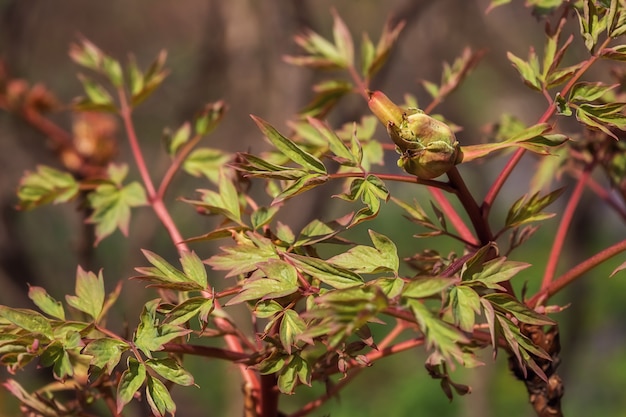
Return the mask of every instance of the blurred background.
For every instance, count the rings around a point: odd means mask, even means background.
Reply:
[[[187,0],[183,3],[161,0],[110,0],[106,2],[23,0],[0,0],[0,55],[10,76],[45,85],[65,104],[81,93],[76,67],[67,56],[68,46],[82,35],[121,61],[132,52],[144,69],[163,48],[168,51],[167,67],[172,71],[163,86],[135,112],[135,122],[155,179],[160,177],[170,163],[162,148],[163,127],[175,129],[208,102],[224,99],[230,108],[221,126],[204,143],[232,151],[261,151],[266,144],[248,115],[256,114],[286,132],[286,122],[312,98],[311,85],[325,75],[284,64],[282,55],[299,53],[292,37],[309,27],[328,37],[332,27],[331,8],[337,9],[358,42],[365,31],[376,41],[387,18],[408,22],[385,69],[375,78],[371,88],[381,90],[400,103],[405,92],[412,93],[424,107],[429,98],[418,82],[423,79],[439,82],[443,61],[451,62],[468,46],[474,49],[488,48],[485,58],[459,90],[435,110],[465,129],[457,135],[462,144],[479,143],[485,127],[506,111],[531,124],[545,111],[545,99],[525,88],[505,57],[508,50],[525,59],[530,44],[540,52],[543,47],[543,23],[532,17],[519,1],[484,15],[488,0],[385,0],[272,0]],[[15,116],[0,111],[0,304],[30,308],[26,285],[43,285],[57,300],[73,290],[76,265],[95,270],[103,268],[108,289],[124,280],[124,290],[114,315],[119,330],[134,326],[143,301],[155,295],[137,282],[128,281],[135,267],[146,263],[138,249],[146,247],[173,261],[177,256],[165,232],[148,209],[135,210],[128,240],[118,232],[93,249],[74,205],[46,207],[30,212],[16,212],[15,189],[23,172],[42,164],[60,167],[45,137]],[[572,306],[559,316],[563,349],[560,373],[565,382],[564,412],[566,416],[626,416],[626,371],[625,278],[607,278],[623,257],[594,270],[558,296],[555,302]],[[318,416],[402,416],[524,417],[533,415],[524,386],[510,375],[504,354],[494,362],[487,351],[481,369],[455,371],[456,381],[472,385],[473,392],[450,403],[424,369],[424,351],[415,349],[381,361],[361,374],[340,396],[311,415]],[[220,362],[188,358],[199,388],[175,388],[180,416],[237,416],[240,412],[241,392],[236,369]],[[624,236],[624,224],[619,218],[589,198],[579,209],[558,271],[575,264]],[[442,240],[427,241],[411,238],[419,230],[402,218],[398,208],[387,205],[377,219],[355,235],[370,227],[395,239],[404,257],[428,246],[435,247],[442,253],[459,249]],[[537,262],[514,280],[518,289],[526,284],[532,293],[538,286],[558,219],[552,219],[512,258]],[[314,217],[328,217],[337,208],[314,203],[327,200],[312,192],[291,205],[283,219],[296,231]],[[524,193],[537,161],[528,157],[518,169],[494,207],[494,222],[503,219],[510,204]],[[475,197],[481,200],[506,157],[490,162],[459,167]],[[169,205],[186,238],[208,232],[215,221],[195,216],[192,207],[173,200]],[[327,119],[336,127],[367,114],[366,104],[357,98],[346,100]],[[289,412],[323,392],[323,386],[300,387],[294,396],[282,400],[282,408]],[[180,174],[175,181],[171,195],[193,196],[195,189],[209,184]],[[32,369],[16,376],[27,387],[35,387],[46,379],[47,372]],[[0,417],[18,415],[16,401],[0,389]],[[575,63],[586,57],[586,48],[577,40],[565,59]],[[50,117],[61,126],[71,131],[73,121],[70,112],[58,111]],[[114,133],[120,140],[119,160],[130,160],[121,129]],[[588,76],[608,80],[608,67],[600,63]],[[393,194],[409,199],[414,188],[390,185]],[[206,258],[217,249],[213,245],[199,245],[193,248]],[[330,186],[317,191],[326,196],[338,192]],[[385,169],[396,171],[393,159]],[[130,177],[139,178],[132,166]],[[418,191],[417,198],[429,198]],[[561,185],[571,185],[564,177]]]

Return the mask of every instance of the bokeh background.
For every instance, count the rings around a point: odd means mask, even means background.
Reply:
[[[418,80],[439,81],[443,61],[452,61],[467,46],[488,49],[485,58],[460,89],[436,110],[465,129],[457,135],[463,145],[480,141],[485,127],[506,111],[531,124],[545,111],[545,99],[525,88],[506,59],[506,50],[525,58],[530,44],[541,52],[543,44],[543,23],[531,16],[520,0],[485,15],[488,0],[314,0],[185,0],[86,1],[0,0],[0,54],[11,76],[45,84],[65,103],[81,93],[76,69],[67,56],[68,46],[83,35],[120,60],[133,53],[145,68],[161,49],[167,49],[170,74],[162,88],[135,112],[135,121],[155,179],[164,172],[169,162],[162,149],[163,127],[177,128],[206,103],[224,98],[230,108],[221,126],[206,142],[228,150],[261,151],[266,144],[248,116],[254,113],[286,131],[286,121],[312,98],[310,87],[321,75],[285,64],[281,56],[298,52],[292,38],[307,27],[328,36],[331,31],[331,8],[335,8],[349,26],[357,42],[364,31],[376,40],[386,19],[406,20],[407,24],[385,70],[376,77],[372,86],[400,102],[405,91],[416,95],[421,104],[429,101]],[[16,212],[15,188],[23,172],[42,164],[59,166],[44,137],[14,116],[0,111],[0,304],[28,306],[27,285],[42,285],[58,299],[73,290],[76,265],[103,271],[109,289],[122,279],[126,288],[113,315],[119,329],[134,325],[143,300],[155,296],[137,283],[127,281],[136,266],[145,264],[139,248],[148,248],[172,260],[177,257],[164,231],[148,209],[135,212],[129,240],[117,233],[93,249],[85,248],[85,228],[74,206],[47,207],[31,212]],[[563,351],[560,372],[565,382],[564,412],[566,416],[626,416],[626,348],[625,277],[607,278],[621,258],[596,269],[561,293],[555,302],[572,305],[560,316]],[[533,416],[524,387],[509,374],[504,354],[494,361],[486,351],[485,366],[474,370],[456,370],[455,378],[474,387],[471,395],[449,402],[423,369],[424,353],[418,348],[381,361],[361,374],[340,396],[312,414],[316,416],[405,416],[520,417]],[[240,412],[241,391],[236,370],[224,363],[192,358],[188,360],[200,388],[175,388],[181,416],[237,416]],[[589,198],[579,208],[560,266],[560,272],[624,236],[623,222]],[[395,239],[404,257],[430,245],[444,252],[458,249],[441,240],[419,241],[410,236],[418,231],[390,204],[370,227]],[[515,280],[518,288],[527,283],[530,290],[537,288],[558,218],[552,220],[513,258],[536,263]],[[292,205],[283,219],[296,230],[314,217],[325,217],[337,209],[314,192]],[[508,183],[505,194],[497,200],[495,219],[502,219],[510,203],[523,194],[537,161],[528,157]],[[481,199],[506,157],[492,162],[460,167],[474,195]],[[194,216],[192,207],[172,200],[170,207],[185,236],[195,236],[210,230],[213,220]],[[335,126],[358,119],[368,112],[362,100],[345,100],[328,119]],[[282,407],[288,412],[324,391],[321,386],[299,388],[295,396],[283,400]],[[191,197],[194,189],[208,184],[182,175],[176,178],[173,194]],[[16,377],[29,388],[45,381],[46,373],[32,368]],[[16,401],[0,389],[0,416],[17,416]],[[565,60],[584,60],[587,52],[578,40]],[[61,111],[50,116],[60,125],[71,130],[71,114]],[[589,76],[608,80],[608,67],[600,64]],[[391,185],[392,192],[409,199],[415,189]],[[128,160],[129,154],[120,128],[120,160]],[[206,257],[217,248],[208,244],[193,248]],[[324,197],[338,191],[330,186],[320,190]],[[392,159],[386,169],[395,170]],[[567,177],[559,182],[568,187]]]

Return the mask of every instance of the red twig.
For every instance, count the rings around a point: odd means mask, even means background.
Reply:
[[[554,277],[568,230],[573,218],[574,213],[579,203],[584,190],[592,171],[591,167],[587,167],[580,177],[572,194],[569,199],[560,221],[554,240],[545,270],[541,286],[541,290],[548,288],[551,282]]]
[[[550,283],[548,287],[541,290],[528,300],[526,304],[532,307],[543,302],[581,276],[585,273],[616,255],[622,252],[626,251],[626,240],[622,240],[587,259],[571,269]]]

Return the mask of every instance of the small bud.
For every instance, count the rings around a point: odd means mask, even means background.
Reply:
[[[397,150],[401,155],[398,163],[406,172],[424,179],[430,179],[435,178],[445,173],[462,160],[462,154],[455,136],[450,127],[445,123],[433,118],[418,110],[414,110],[409,114],[405,113],[381,92],[370,93],[369,106],[372,111],[387,128],[388,134],[396,145]]]

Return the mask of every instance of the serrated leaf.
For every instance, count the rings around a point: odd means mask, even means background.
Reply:
[[[33,286],[29,286],[28,296],[35,304],[41,311],[51,316],[61,320],[65,320],[65,312],[63,307],[61,303],[49,295],[45,289],[41,287]]]
[[[98,321],[104,305],[105,295],[103,276],[101,271],[96,275],[92,272],[84,271],[79,265],[76,275],[75,296],[67,295],[66,302],[72,307],[89,315],[94,321]]]
[[[182,166],[183,169],[189,174],[196,177],[204,176],[217,185],[220,171],[230,160],[231,156],[221,150],[203,147],[193,150],[185,160]]]
[[[147,377],[146,392],[146,398],[154,416],[162,417],[169,413],[174,417],[176,410],[176,405],[171,396],[166,386],[159,380],[148,375]]]
[[[131,208],[146,205],[147,201],[145,190],[138,182],[133,182],[125,186],[106,183],[99,186],[92,192],[88,194],[88,198],[89,206],[93,209],[93,213],[86,221],[95,225],[96,231],[96,245],[103,239],[111,234],[118,228],[124,235],[128,235]],[[114,164],[109,169],[110,174],[116,169]]]
[[[112,97],[106,89],[88,77],[81,74],[80,73],[78,77],[81,82],[84,90],[90,102],[98,106],[109,107],[114,108],[114,102]]]
[[[17,194],[19,199],[19,209],[29,210],[42,205],[50,203],[56,204],[66,202],[76,197],[79,191],[79,184],[72,175],[46,166],[38,166],[36,173],[28,173],[21,179]]]
[[[579,82],[574,85],[571,90],[569,96],[569,101],[587,102],[591,102],[599,99],[607,93],[617,87],[619,84],[608,85],[601,82],[596,82],[592,83],[588,82]]]
[[[298,336],[306,330],[306,324],[302,318],[294,310],[286,309],[282,317],[279,332],[279,336],[282,344],[288,354],[291,354],[292,349]]]
[[[453,278],[445,277],[419,277],[405,284],[402,293],[403,297],[419,299],[437,295],[451,286],[456,282]]]
[[[236,246],[224,247],[220,247],[222,253],[213,256],[204,262],[217,270],[229,271],[225,277],[230,277],[250,272],[256,270],[259,263],[265,262],[271,259],[279,259],[276,249],[270,240],[259,236],[254,237],[251,233],[246,234],[253,239],[242,239]]]
[[[398,273],[399,261],[396,245],[389,238],[370,229],[368,232],[372,241],[374,248],[368,246],[358,245],[345,252],[328,259],[328,262],[340,267],[352,270],[357,273],[376,273],[388,271]]]
[[[530,87],[538,91],[541,91],[541,84],[539,80],[539,75],[536,70],[531,63],[527,62],[516,56],[510,52],[506,53],[508,58],[521,76],[525,83]]]
[[[127,363],[127,369],[122,374],[117,387],[117,414],[121,413],[125,405],[131,401],[135,394],[142,386],[146,378],[146,370],[144,365],[133,358],[129,356]]]
[[[128,344],[119,340],[108,338],[102,338],[91,341],[81,352],[84,355],[92,356],[90,363],[91,365],[104,370],[110,375],[121,359],[121,354],[129,348]]]
[[[503,289],[496,284],[500,282],[508,281],[520,271],[527,268],[532,265],[527,263],[511,261],[507,261],[505,257],[499,257],[485,263],[480,271],[472,275],[470,279],[473,281],[477,281],[482,283],[489,288],[496,289]]]
[[[511,314],[516,317],[519,321],[530,324],[543,325],[553,325],[557,323],[548,317],[538,313],[516,300],[515,298],[508,294],[502,293],[492,293],[484,296],[494,307],[497,310]]]
[[[460,285],[453,288],[450,293],[450,297],[453,315],[456,325],[458,325],[460,329],[466,332],[472,332],[475,322],[475,315],[480,313],[481,309],[480,297],[478,295],[470,286]]]
[[[273,300],[262,300],[257,303],[254,310],[257,317],[262,318],[269,318],[281,312],[283,308],[279,303]]]
[[[156,310],[160,300],[156,299],[146,303],[140,317],[140,322],[137,328],[134,339],[135,344],[148,358],[152,358],[152,352],[161,350],[163,345],[178,337],[184,336],[193,330],[182,327],[170,324],[159,324],[156,314]]]
[[[355,273],[346,269],[335,266],[328,262],[321,259],[293,254],[284,254],[295,267],[316,279],[317,279],[334,288],[347,288],[359,285],[363,283],[362,277]]]
[[[20,328],[32,333],[43,335],[51,339],[53,335],[52,328],[49,319],[48,319],[39,313],[32,310],[24,309],[15,309],[0,305],[0,316]]]
[[[322,175],[315,173],[311,174],[307,174],[293,181],[276,196],[272,202],[272,206],[281,203],[286,200],[294,197],[309,190],[327,182],[329,178],[327,175]]]
[[[357,162],[349,148],[327,124],[320,121],[320,120],[312,118],[308,118],[309,124],[315,128],[323,138],[327,141],[331,151],[338,157],[340,161],[343,160],[347,162],[351,166],[356,166]]]
[[[180,365],[177,361],[172,358],[162,358],[160,359],[150,359],[146,361],[146,365],[153,370],[159,375],[165,379],[182,386],[189,386],[194,384],[194,379],[192,375]]]
[[[178,325],[186,323],[193,317],[198,315],[201,322],[205,322],[207,317],[202,317],[209,313],[213,308],[213,298],[193,297],[186,300],[182,303],[178,305],[167,314],[166,322],[173,325]]]
[[[281,134],[267,122],[255,116],[251,116],[261,131],[270,141],[274,146],[290,159],[301,166],[311,171],[321,174],[326,174],[326,169],[323,163],[316,157],[303,150],[295,143]]]
[[[258,269],[251,277],[244,280],[241,292],[230,300],[226,305],[231,305],[247,301],[262,299],[278,298],[295,293],[298,289],[298,279],[296,269],[291,265],[281,260],[270,260],[256,265]]]
[[[207,288],[207,273],[204,264],[194,251],[190,252],[183,252],[181,258],[181,264],[186,278],[192,280],[198,284],[202,288]]]
[[[263,227],[267,225],[272,221],[274,217],[279,211],[279,207],[275,206],[273,207],[259,207],[251,214],[250,219],[252,225],[253,231]]]
[[[553,214],[544,213],[541,211],[553,202],[563,193],[564,189],[562,188],[551,192],[545,196],[541,196],[538,192],[534,194],[529,198],[524,196],[517,200],[509,210],[505,223],[508,228],[518,227],[520,225],[536,221],[544,220],[553,216]]]

